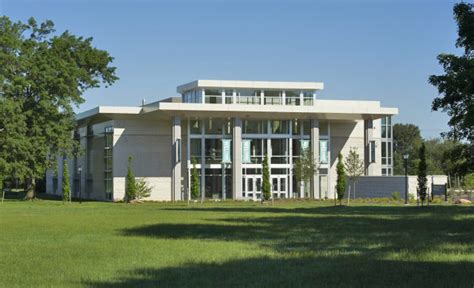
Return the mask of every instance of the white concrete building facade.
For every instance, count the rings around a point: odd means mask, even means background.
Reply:
[[[91,199],[118,201],[124,199],[128,157],[132,157],[132,168],[136,177],[143,177],[153,189],[149,200],[175,201],[188,199],[191,179],[191,169],[196,166],[199,176],[200,193],[207,199],[259,200],[261,196],[262,176],[262,162],[265,155],[269,156],[270,178],[273,198],[333,198],[338,154],[347,155],[350,149],[356,149],[364,163],[365,175],[392,175],[393,154],[391,116],[398,114],[398,108],[381,107],[379,101],[360,101],[322,100],[317,98],[317,92],[323,89],[323,82],[280,82],[199,80],[178,86],[177,91],[182,95],[138,107],[115,107],[101,106],[77,115],[78,127],[74,134],[83,149],[83,154],[70,161],[70,181],[74,196]],[[309,182],[302,185],[296,181],[293,171],[294,162],[306,148],[311,150],[319,166],[318,172]],[[62,178],[60,168],[56,174],[49,172],[47,176],[47,192],[60,195]]]

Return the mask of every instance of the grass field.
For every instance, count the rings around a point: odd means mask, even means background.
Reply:
[[[67,204],[57,201],[11,201],[0,204],[0,287],[28,286],[33,287],[85,286],[92,287],[235,287],[239,286],[270,287],[327,287],[474,287],[474,206],[461,207],[440,205],[422,209],[414,207],[360,204],[348,207],[334,207],[328,202],[299,202],[277,203],[273,206],[262,206],[256,203],[219,203],[193,204],[190,208],[183,204],[163,204],[151,203],[134,205],[92,202]]]

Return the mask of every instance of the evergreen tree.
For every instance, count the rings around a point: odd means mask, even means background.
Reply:
[[[71,200],[70,197],[70,188],[69,175],[69,171],[67,161],[65,158],[63,161],[63,168],[62,187],[62,193],[63,201],[66,202]]]
[[[195,158],[192,159],[192,163],[191,178],[191,195],[192,199],[195,199],[199,197],[200,192],[199,185],[199,177],[198,172],[196,166],[197,162]]]
[[[339,200],[340,204],[341,206],[342,204],[342,199],[343,199],[346,188],[346,175],[344,166],[343,161],[343,157],[341,153],[339,153],[338,158],[338,162],[336,167],[337,173],[337,181],[336,185],[337,199]]]
[[[262,165],[262,173],[263,171],[262,180],[262,202],[265,200],[269,200],[271,197],[270,175],[268,160],[268,156],[266,153]]]
[[[427,195],[427,168],[425,150],[425,146],[423,142],[422,144],[419,151],[419,157],[420,161],[418,167],[417,181],[418,183],[418,194],[421,200],[422,204],[422,207]]]
[[[136,187],[136,198],[137,200],[141,200],[145,198],[150,197],[152,190],[153,187],[149,186],[145,178],[138,178],[135,183]]]
[[[128,165],[126,181],[126,187],[125,191],[126,197],[126,202],[128,203],[136,198],[136,187],[135,178],[132,171],[131,166],[132,157],[130,156],[129,155],[128,161]]]

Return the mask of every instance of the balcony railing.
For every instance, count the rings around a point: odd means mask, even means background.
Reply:
[[[307,98],[303,98],[303,105],[306,106],[310,106],[314,105],[314,100],[313,98],[305,97]]]
[[[300,98],[290,97],[291,98],[286,98],[286,105],[292,105],[296,106],[300,105]]]
[[[261,102],[260,97],[252,96],[239,96],[237,101],[238,101],[239,104],[249,104],[256,105],[261,104]]]
[[[222,104],[222,95],[206,95],[205,98],[205,103],[208,104]]]
[[[266,105],[282,105],[282,101],[283,102],[281,97],[266,97],[264,98],[265,104]]]

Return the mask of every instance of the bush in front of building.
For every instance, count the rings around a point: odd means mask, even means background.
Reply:
[[[191,198],[194,199],[195,199],[199,197],[199,179],[198,172],[196,167],[197,161],[194,157],[192,160],[192,164],[191,177]]]
[[[145,198],[150,197],[152,189],[152,187],[148,185],[147,180],[146,182],[145,178],[137,178],[135,182],[136,194],[136,198],[137,200],[141,200]]]
[[[136,198],[136,187],[135,178],[132,171],[131,166],[132,157],[130,155],[128,158],[128,165],[126,181],[125,197],[125,201],[128,203]]]
[[[63,161],[63,170],[62,189],[62,197],[64,202],[70,201],[70,192],[69,177],[69,173],[67,161],[65,158]]]
[[[336,167],[337,173],[337,179],[336,186],[337,198],[339,201],[340,205],[342,205],[342,199],[343,199],[346,188],[346,175],[344,166],[343,161],[343,157],[341,153],[339,153],[338,158],[338,162]]]

